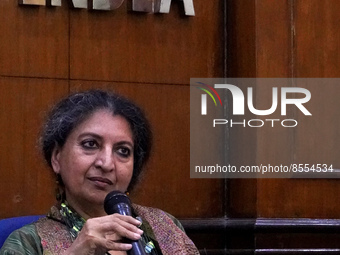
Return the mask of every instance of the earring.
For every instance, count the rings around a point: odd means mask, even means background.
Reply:
[[[63,200],[63,194],[61,186],[62,186],[62,180],[60,175],[58,173],[56,176],[56,184],[57,186],[55,190],[56,196],[56,200],[59,202]]]
[[[62,199],[62,195],[59,189],[59,187],[57,187],[56,190],[56,199],[59,203]]]

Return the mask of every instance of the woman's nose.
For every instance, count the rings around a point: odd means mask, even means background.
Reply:
[[[109,148],[105,148],[98,152],[97,157],[95,162],[95,166],[98,167],[99,167],[105,171],[110,171],[114,170],[114,160],[112,150]]]

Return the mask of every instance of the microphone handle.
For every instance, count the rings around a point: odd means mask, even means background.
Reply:
[[[144,252],[143,246],[140,240],[136,241],[131,241],[132,247],[132,249],[128,250],[127,253],[129,255],[146,255],[145,250]]]
[[[129,250],[127,252],[128,255],[146,255],[144,248],[143,250],[143,245],[141,240],[133,241],[135,240],[126,239],[126,242],[132,244],[132,248]],[[122,215],[132,216],[131,210],[130,206],[124,203],[118,203],[113,207],[114,211]]]

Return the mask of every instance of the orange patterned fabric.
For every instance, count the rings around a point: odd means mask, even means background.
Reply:
[[[61,254],[69,248],[72,243],[71,235],[70,235],[68,230],[66,226],[60,223],[47,218],[43,218],[36,223],[36,226],[38,231],[38,235],[40,236],[43,249],[43,255],[57,255]]]
[[[38,235],[41,239],[41,243],[43,250],[43,255],[56,255],[63,254],[71,245],[73,241],[67,226],[61,222],[61,216],[58,209],[54,205],[51,210],[49,217],[42,218],[35,223]]]
[[[193,242],[189,238],[181,229],[177,227],[173,221],[164,211],[154,208],[146,207],[137,205],[133,205],[135,212],[149,223],[159,244],[162,251],[163,255],[198,255],[199,253]]]

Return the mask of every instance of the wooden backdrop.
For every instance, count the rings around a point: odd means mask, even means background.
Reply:
[[[339,60],[340,27],[339,22],[340,18],[335,14],[340,8],[340,4],[337,0],[315,1],[280,1],[262,0],[249,4],[249,0],[230,2],[229,12],[233,13],[229,17],[229,46],[238,50],[230,52],[228,60],[228,75],[234,77],[285,77],[308,78],[331,78],[340,77]],[[329,93],[323,90],[330,88],[320,87],[311,89],[313,94],[324,93],[325,97],[315,96],[309,106],[317,120],[296,129],[280,129],[280,133],[272,134],[268,130],[247,132],[241,143],[237,143],[243,134],[231,135],[232,146],[231,153],[240,154],[248,153],[246,159],[250,162],[270,162],[274,163],[299,161],[309,163],[324,162],[340,169],[340,159],[338,150],[340,121],[337,117],[340,105],[337,100],[340,95],[340,86]],[[241,198],[248,196],[247,192],[238,192],[239,197],[234,196],[235,201],[230,201],[233,214],[245,216],[270,217],[301,217],[336,218],[340,216],[339,196],[340,186],[339,180],[299,180],[275,179],[271,180],[260,179],[245,181],[256,187],[250,196],[257,197],[253,202],[249,201],[245,209]],[[231,160],[242,161],[236,154]],[[244,152],[245,143],[252,147]],[[242,17],[247,15],[251,17],[246,20]],[[325,100],[316,101],[321,98]]]
[[[224,75],[224,5],[222,1],[194,1],[196,16],[192,17],[184,15],[183,1],[172,1],[170,14],[154,14],[138,13],[130,11],[131,0],[126,0],[119,9],[112,11],[92,11],[70,8],[68,2],[63,0],[61,7],[30,6],[19,6],[17,0],[0,1],[0,129],[3,133],[0,137],[0,195],[3,199],[0,204],[0,218],[24,215],[46,213],[55,200],[55,178],[43,161],[38,146],[39,129],[46,113],[53,103],[70,92],[94,88],[107,88],[123,94],[134,100],[144,108],[152,124],[154,136],[154,146],[151,160],[146,173],[140,185],[131,195],[134,202],[163,209],[179,218],[224,217],[224,180],[191,180],[189,170],[189,83],[191,77],[220,77]]]
[[[2,133],[0,137],[0,218],[45,213],[54,201],[55,178],[44,164],[38,149],[38,135],[45,113],[52,104],[69,92],[91,88],[109,88],[132,98],[145,109],[154,129],[155,144],[152,158],[144,179],[132,195],[135,202],[163,209],[182,219],[189,233],[204,254],[231,253],[237,249],[238,253],[277,254],[269,249],[302,248],[339,248],[339,236],[331,233],[338,232],[340,213],[339,198],[340,186],[338,180],[321,180],[253,179],[249,180],[189,179],[189,81],[191,77],[329,77],[339,77],[340,49],[339,14],[340,4],[338,0],[242,0],[214,1],[194,0],[196,17],[183,16],[183,2],[174,0],[169,14],[143,14],[130,12],[128,0],[119,9],[109,12],[70,9],[66,0],[62,1],[62,7],[49,8],[43,7],[19,6],[16,0],[0,2],[0,129]],[[338,153],[339,135],[339,119],[326,117],[337,115],[340,90],[334,89],[331,99],[311,102],[313,113],[320,118],[319,124],[269,135],[266,130],[230,130],[229,149],[226,155],[232,164],[256,164],[260,162],[289,163],[293,160],[309,163],[324,161],[340,168]],[[303,229],[299,228],[296,220],[302,221]],[[322,93],[322,87],[312,93]],[[334,220],[328,221],[312,221],[315,219]],[[330,110],[329,115],[323,113],[325,109]]]
[[[335,0],[281,0],[277,1],[267,0],[252,1],[242,0],[228,1],[228,43],[227,68],[229,77],[335,78],[340,76],[340,21],[339,14],[340,2]],[[229,247],[250,247],[260,254],[308,254],[314,254],[311,249],[320,249],[318,254],[329,254],[340,251],[328,249],[340,248],[337,224],[340,217],[340,179],[253,179],[251,180],[229,180],[228,216],[232,218],[252,218],[255,222],[243,221],[245,225],[253,227],[246,234],[251,232],[247,242],[245,236],[240,235],[236,243],[229,242]],[[339,100],[340,87],[333,87],[332,91],[327,91],[329,87],[318,86],[310,88],[313,96],[309,106],[313,114],[313,121],[303,119],[302,114],[295,113],[298,119],[307,122],[293,129],[283,129],[272,131],[267,128],[259,130],[230,130],[230,160],[236,164],[252,164],[269,163],[278,165],[282,163],[312,163],[324,162],[338,169],[340,165],[339,148],[339,140],[340,121],[338,117],[340,106]],[[271,96],[270,91],[259,90],[265,96]]]

